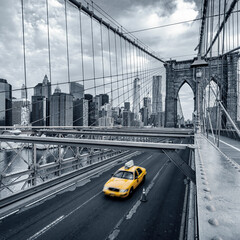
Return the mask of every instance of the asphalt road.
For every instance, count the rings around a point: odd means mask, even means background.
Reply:
[[[147,177],[145,183],[138,187],[131,198],[127,199],[119,199],[106,197],[102,192],[103,184],[110,178],[112,173],[122,166],[123,164],[116,166],[100,175],[97,175],[89,181],[81,183],[82,186],[74,187],[40,204],[24,209],[18,213],[10,216],[4,219],[0,222],[0,239],[52,239],[79,239],[83,240],[120,239],[167,239],[171,240],[178,239],[179,235],[185,187],[183,183],[184,176],[171,162],[167,161],[166,156],[160,153],[153,153],[147,152],[133,158],[136,165],[147,168]],[[139,200],[141,196],[143,187],[147,190],[147,202],[142,202]]]

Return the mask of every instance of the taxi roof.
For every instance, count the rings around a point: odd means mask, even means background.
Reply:
[[[127,171],[130,172],[134,172],[137,168],[141,168],[138,166],[133,166],[129,168],[125,168],[125,166],[121,167],[119,170]]]

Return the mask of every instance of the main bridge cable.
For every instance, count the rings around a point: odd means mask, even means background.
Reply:
[[[121,27],[121,24],[112,17],[97,4],[92,1],[91,1],[93,5],[94,8],[94,4],[97,8],[95,8],[96,11],[112,23],[117,26],[118,29],[120,25]],[[144,47],[145,48],[149,47],[148,46],[140,40],[138,39],[131,33],[125,28],[123,26],[122,29],[124,29],[125,33],[123,34],[128,34],[134,39],[135,39],[139,40],[139,41]],[[88,1],[87,0],[83,0],[87,3],[88,5]],[[153,52],[152,48],[151,51]]]
[[[28,97],[27,92],[27,77],[26,60],[26,49],[25,36],[25,32],[24,15],[24,4],[23,0],[21,0],[21,7],[22,23],[22,37],[23,53],[24,57],[23,55],[24,63],[24,74],[25,90],[26,100],[26,104],[27,106],[27,101]]]
[[[204,0],[203,9],[202,18],[202,22],[200,32],[200,37],[198,47],[198,55],[202,56],[201,55],[202,51],[203,38],[205,27],[206,22],[206,18],[208,6],[208,0]]]
[[[145,52],[152,57],[157,60],[163,63],[167,63],[166,62],[154,54],[148,51],[137,43],[126,36],[121,32],[117,29],[113,27],[108,23],[99,17],[94,13],[86,7],[82,5],[82,4],[75,0],[67,0],[70,2],[78,8],[80,9],[80,8],[88,15],[93,18],[97,21],[102,23],[105,27],[109,28],[112,32],[116,32],[116,34],[120,37],[121,37],[127,41],[131,43],[136,47],[140,49],[141,51]]]
[[[233,0],[233,1],[230,6],[227,12],[226,11],[226,15],[224,12],[224,18],[215,36],[207,50],[204,56],[205,57],[206,57],[208,53],[213,46],[219,35],[223,29],[229,17],[233,11],[233,10],[235,6],[238,1],[239,0]]]
[[[71,90],[70,87],[70,81],[71,83],[70,76],[70,66],[69,51],[69,46],[68,31],[68,25],[67,10],[67,0],[63,1],[65,2],[65,25],[66,41],[66,46],[67,50],[66,48],[67,52],[66,50],[67,54],[66,52],[67,56],[67,68],[68,78],[69,92],[69,94]]]

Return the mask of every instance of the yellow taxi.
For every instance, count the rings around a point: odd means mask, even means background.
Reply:
[[[103,191],[106,195],[114,197],[119,197],[124,198],[132,194],[134,189],[136,189],[139,184],[145,180],[146,173],[147,173],[145,168],[137,166],[134,166],[134,163],[132,159],[128,162],[124,164],[126,165],[122,167],[114,173],[112,177],[106,182],[103,188]]]

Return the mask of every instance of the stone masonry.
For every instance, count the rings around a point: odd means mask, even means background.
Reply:
[[[239,58],[240,57],[239,53],[234,53],[223,56],[223,58],[215,57],[211,60],[207,59],[208,67],[202,68],[203,75],[201,80],[199,84],[200,89],[199,93],[200,111],[200,119],[202,123],[203,111],[203,94],[204,90],[210,81],[212,80],[219,86],[220,92],[220,98],[224,106],[235,123],[239,125],[239,122],[237,122],[237,80],[238,71],[237,67]],[[179,91],[185,82],[190,85],[194,95],[194,112],[196,109],[196,86],[195,75],[196,69],[190,67],[194,60],[189,60],[181,61],[171,60],[164,65],[166,69],[166,80],[165,123],[165,127],[177,127],[177,99]],[[230,123],[222,113],[222,128],[231,127]]]

